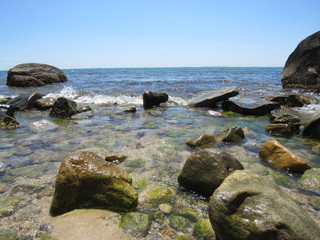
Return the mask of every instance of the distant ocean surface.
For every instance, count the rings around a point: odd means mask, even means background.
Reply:
[[[261,96],[276,92],[281,91],[281,76],[282,68],[277,67],[192,67],[187,67],[183,68],[148,68],[82,69],[67,69],[63,70],[69,79],[68,83],[51,85],[35,89],[24,89],[10,88],[5,85],[6,81],[7,71],[0,71],[0,96],[16,96],[20,94],[37,91],[45,95],[49,94],[52,96],[65,96],[80,102],[94,103],[98,104],[108,101],[118,102],[120,104],[142,104],[141,94],[146,91],[166,92],[170,96],[172,101],[183,105],[194,96],[200,92],[232,86],[238,87],[243,95]]]

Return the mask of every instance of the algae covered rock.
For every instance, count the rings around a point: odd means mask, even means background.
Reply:
[[[215,233],[212,227],[209,219],[205,219],[198,222],[194,225],[193,236],[194,236],[198,239],[205,240],[212,240],[216,239],[215,237]]]
[[[245,137],[244,133],[242,128],[237,126],[232,126],[234,127],[229,128],[225,131],[222,133],[221,140],[223,142],[238,142],[242,141]]]
[[[141,213],[137,212],[130,212],[121,217],[121,219],[119,225],[122,230],[126,233],[138,238],[143,237],[147,235],[152,223],[151,218],[148,214]]]
[[[52,108],[56,100],[55,98],[51,97],[43,97],[45,98],[41,98],[35,101],[35,107],[40,110],[46,110]]]
[[[276,168],[286,170],[290,172],[298,173],[302,173],[306,170],[311,168],[309,164],[298,156],[290,151],[290,150],[277,141],[270,141],[266,143],[265,143],[259,152],[259,155],[262,161],[269,163],[271,165]]]
[[[203,134],[196,139],[191,140],[187,142],[186,141],[186,146],[187,145],[192,148],[206,148],[213,147],[217,142],[214,136],[207,134]]]
[[[181,172],[178,177],[178,181],[179,185],[187,189],[190,189],[202,194],[211,195],[214,191],[223,181],[229,174],[235,170],[240,169],[238,170],[244,169],[242,165],[238,160],[227,153],[222,151],[210,151],[202,150],[191,155],[187,160]]]
[[[317,192],[319,195],[320,193],[320,168],[314,168],[305,171],[300,180],[301,183],[306,189]]]
[[[138,203],[138,192],[131,186],[132,180],[123,169],[113,163],[107,162],[95,153],[86,151],[78,153],[63,160],[56,179],[56,187],[52,202],[50,213],[54,216],[62,214],[75,209],[84,208],[92,208],[125,211],[135,209]]]
[[[143,95],[143,105],[144,109],[148,109],[159,106],[160,104],[165,102],[168,101],[169,96],[165,93],[153,92],[148,91],[150,92],[145,92]]]
[[[170,202],[174,197],[176,193],[175,194],[175,190],[167,186],[160,186],[148,191],[145,195],[144,197],[147,204],[156,205],[158,204]]]
[[[320,235],[320,228],[310,217],[301,206],[291,199],[289,195],[277,185],[262,176],[245,171],[236,171],[228,176],[211,197],[209,205],[209,218],[218,239],[225,240],[259,240],[263,239],[292,240],[309,240],[318,239]]]
[[[170,223],[169,224],[171,227],[178,231],[186,231],[186,228],[188,228],[192,226],[191,220],[190,222],[187,218],[181,216],[175,215],[171,215],[169,218]]]

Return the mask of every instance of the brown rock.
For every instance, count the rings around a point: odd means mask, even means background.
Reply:
[[[268,163],[274,167],[280,169],[286,170],[290,172],[297,173],[302,173],[306,170],[311,168],[309,164],[280,143],[276,141],[270,141],[266,143],[265,143],[263,147],[260,149],[259,154],[261,160]]]
[[[212,147],[217,143],[215,137],[211,135],[205,134],[202,135],[196,139],[191,140],[187,142],[186,141],[186,146],[187,145],[193,148],[207,148]]]
[[[271,136],[281,136],[288,137],[294,135],[297,130],[297,129],[294,125],[288,124],[282,123],[284,124],[270,124],[265,127],[265,131],[269,132]]]

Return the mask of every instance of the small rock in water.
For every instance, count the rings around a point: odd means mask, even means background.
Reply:
[[[259,152],[259,155],[262,161],[269,163],[271,165],[276,168],[285,170],[294,173],[302,173],[306,170],[311,168],[309,164],[298,156],[290,151],[290,150],[277,141],[270,141],[266,143],[265,143]]]
[[[275,136],[279,136],[288,137],[294,135],[297,131],[296,127],[294,125],[288,124],[270,124],[265,127],[265,131],[270,133],[270,135]]]
[[[165,102],[168,101],[169,96],[165,93],[151,92],[145,92],[143,95],[143,105],[144,109],[148,109],[159,106],[160,104]]]
[[[320,193],[320,168],[314,168],[305,171],[300,180],[301,184],[307,189],[318,193],[319,195]]]
[[[5,164],[2,162],[0,162],[0,176],[4,175],[6,171]]]
[[[137,111],[136,107],[131,107],[128,109],[124,110],[124,113],[135,113]]]
[[[35,108],[39,109],[40,110],[47,110],[53,107],[54,103],[55,103],[56,99],[52,97],[44,97],[46,98],[41,98],[35,101]]]
[[[173,209],[172,205],[164,203],[165,204],[161,204],[160,203],[159,208],[162,212],[166,214],[170,214],[171,213]]]
[[[187,145],[192,148],[209,148],[215,146],[217,142],[214,136],[208,134],[204,134],[202,135],[196,139],[186,142],[186,146]]]
[[[150,216],[147,214],[136,212],[130,212],[121,217],[121,219],[119,225],[122,230],[126,233],[138,238],[141,238],[147,235],[150,229],[152,221]]]
[[[37,121],[30,124],[29,127],[32,131],[37,132],[44,132],[56,129],[58,128],[58,125],[55,124],[47,120],[43,119],[44,120]]]
[[[77,114],[77,103],[73,101],[62,97],[57,99],[52,108],[49,115],[50,117],[65,118],[69,118],[76,114]]]
[[[123,162],[124,162],[127,157],[128,156],[122,155],[117,155],[113,154],[111,155],[107,155],[105,156],[105,160],[108,162],[112,162],[118,165],[119,164]]]
[[[224,142],[238,142],[242,141],[245,137],[243,130],[241,127],[233,126],[222,133],[221,137],[221,141]]]

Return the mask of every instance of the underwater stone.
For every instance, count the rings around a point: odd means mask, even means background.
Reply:
[[[320,193],[320,168],[314,168],[305,171],[300,180],[301,183],[306,189],[317,192],[319,195]]]
[[[187,189],[193,190],[201,194],[211,195],[214,191],[223,181],[229,174],[235,170],[240,169],[238,170],[244,169],[242,165],[238,160],[227,153],[222,151],[210,151],[202,150],[191,155],[187,160],[181,172],[178,177],[179,185]]]
[[[173,215],[172,214],[169,218],[170,223],[169,224],[171,227],[178,231],[183,231],[185,232],[187,228],[191,227],[192,225],[192,224],[188,219],[181,216]]]
[[[293,135],[297,132],[297,128],[293,125],[284,123],[282,124],[270,124],[265,127],[265,131],[270,133],[271,136],[279,136],[288,137]]]
[[[130,212],[121,217],[121,219],[119,225],[122,230],[126,233],[138,238],[144,237],[147,235],[152,223],[151,218],[148,214],[145,214],[137,212]]]
[[[95,153],[86,151],[65,158],[61,164],[56,180],[56,187],[51,206],[50,212],[52,216],[57,216],[75,209],[86,208],[92,208],[122,211],[126,211],[136,209],[138,202],[138,193],[131,185],[132,181],[131,177],[121,168],[113,163],[107,162]]]
[[[7,116],[0,116],[0,128],[9,129],[17,128],[20,124],[20,123],[16,121],[13,117]]]
[[[156,205],[169,202],[173,199],[176,194],[174,190],[174,189],[171,188],[167,186],[160,186],[146,192],[145,196],[145,201],[147,204]]]
[[[317,239],[320,235],[320,228],[299,204],[292,200],[288,194],[277,185],[262,176],[246,171],[235,171],[225,179],[218,189],[217,188],[211,197],[209,204],[209,218],[218,239],[229,240],[242,240],[246,239],[257,240],[266,239],[289,240],[310,240]]]
[[[214,240],[215,238],[215,233],[212,227],[209,219],[205,219],[198,222],[194,225],[193,236],[194,236],[198,239],[203,240]]]
[[[29,127],[32,131],[37,132],[44,132],[56,129],[58,128],[58,125],[54,124],[54,123],[44,119],[42,120],[30,123]]]

